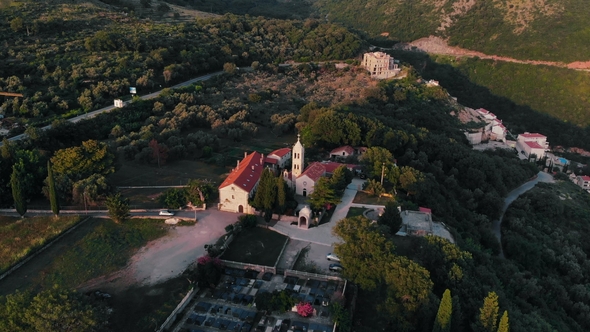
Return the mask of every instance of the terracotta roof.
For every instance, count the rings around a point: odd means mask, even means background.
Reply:
[[[221,189],[232,184],[234,184],[249,193],[258,181],[264,168],[261,162],[263,157],[261,153],[257,152],[253,152],[245,157],[240,163],[238,167],[231,172],[225,180],[218,188]]]
[[[278,162],[278,160],[274,158],[270,157],[266,157],[265,159],[265,163],[273,164],[277,164]]]
[[[526,133],[518,135],[527,138],[545,138],[547,137],[543,135],[538,133]]]
[[[287,154],[291,152],[291,148],[283,148],[272,151],[269,155],[270,156],[272,156],[273,155],[278,157],[281,158]]]
[[[543,149],[544,147],[537,143],[538,142],[530,141],[525,141],[524,143],[530,147],[533,148],[539,149]]]
[[[333,173],[335,169],[344,164],[339,163],[335,162],[323,162],[322,165],[324,166],[325,172],[329,173]]]
[[[487,114],[490,112],[488,111],[487,110],[483,108],[478,108],[480,109],[475,110],[483,114]]]
[[[323,164],[319,162],[313,162],[313,163],[309,165],[299,177],[306,175],[315,182],[322,176],[323,176],[326,171],[326,170]]]
[[[431,210],[430,208],[420,207],[419,206],[419,211],[422,212],[431,214]]]
[[[354,154],[354,148],[348,145],[340,147],[334,149],[329,153],[332,154],[339,154],[342,152],[347,152],[348,155],[350,155]]]
[[[590,180],[590,176],[581,176],[581,179],[586,182],[589,182]]]

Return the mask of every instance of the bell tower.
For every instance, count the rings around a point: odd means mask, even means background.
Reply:
[[[292,170],[293,180],[298,177],[300,176],[304,169],[304,148],[300,141],[300,136],[298,133],[297,137],[297,141],[293,147],[292,152]]]

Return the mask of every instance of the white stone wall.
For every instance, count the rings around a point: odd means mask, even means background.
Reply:
[[[242,205],[243,207],[243,213],[253,213],[254,209],[248,204],[248,201],[250,194],[244,190],[233,184],[231,185],[220,189],[219,193],[220,197],[220,202],[219,209],[223,211],[239,213],[239,206]]]
[[[296,194],[302,196],[303,196],[303,192],[305,188],[306,191],[306,196],[309,196],[314,190],[315,182],[306,175],[302,175],[296,179]]]

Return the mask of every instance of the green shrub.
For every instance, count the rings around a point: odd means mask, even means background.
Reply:
[[[244,229],[252,228],[256,227],[257,221],[257,217],[254,215],[250,214],[246,214],[239,217],[238,219],[240,223]]]

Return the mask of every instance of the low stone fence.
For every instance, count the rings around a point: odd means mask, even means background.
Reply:
[[[284,221],[289,222],[298,221],[298,217],[296,216],[291,216],[283,215],[273,214],[272,217],[273,220]]]
[[[286,277],[289,276],[293,276],[301,278],[313,279],[325,281],[333,280],[336,281],[342,281],[346,280],[342,278],[337,276],[331,276],[322,274],[318,274],[305,272],[293,270],[285,270],[284,276]]]
[[[158,332],[160,332],[167,331],[170,327],[176,320],[178,313],[182,312],[196,293],[198,293],[199,289],[198,287],[197,287],[190,290],[181,301],[168,317],[158,330]]]
[[[238,262],[225,260],[222,259],[221,262],[227,267],[239,269],[252,270],[258,271],[264,273],[269,272],[273,272],[271,273],[276,274],[276,267],[263,266],[261,265],[245,263]]]

